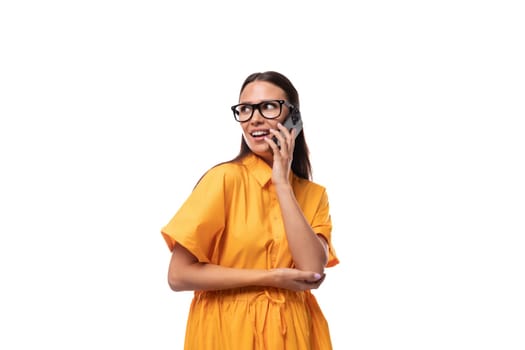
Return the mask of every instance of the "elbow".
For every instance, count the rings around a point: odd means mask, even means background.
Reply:
[[[185,284],[181,278],[181,277],[176,274],[172,273],[168,274],[168,284],[171,290],[175,291],[176,292],[189,290]]]
[[[192,275],[195,269],[193,267],[197,260],[186,250],[181,245],[176,245],[173,251],[172,257],[168,268],[167,279],[168,284],[171,290],[176,291],[184,291],[191,290],[192,282]]]
[[[325,254],[322,261],[322,268],[323,272],[327,265],[329,260],[328,254]]]
[[[309,271],[317,273],[323,275],[326,266],[328,262],[328,255],[325,253],[319,251],[312,254],[314,256],[304,256],[302,261],[298,259],[294,261],[295,266],[299,269],[305,271]]]
[[[319,261],[320,262],[315,262],[311,261],[311,262],[304,264],[299,263],[295,263],[296,268],[297,268],[304,271],[309,271],[317,273],[321,275],[324,275],[324,271],[326,266],[326,263]]]
[[[313,271],[318,273],[322,275],[324,274],[325,267],[327,266],[329,258],[327,249],[322,249],[324,250],[320,252],[315,260],[315,264],[313,267]]]
[[[321,274],[319,275],[324,275],[325,271],[325,268],[326,264],[323,265],[318,267],[319,268],[314,269],[314,272]]]
[[[178,291],[182,291],[182,288],[179,282],[175,279],[168,277],[168,284],[171,290],[176,292]]]
[[[322,254],[320,259],[322,264],[321,269],[322,270],[321,273],[324,273],[324,270],[327,265],[329,261],[329,248],[327,240],[321,235],[318,235],[319,240],[321,243],[323,249],[322,250]]]
[[[322,275],[324,275],[324,270],[328,263],[328,255],[326,254],[322,254],[324,255],[319,257],[319,264],[318,262],[317,266],[313,267],[313,271]]]

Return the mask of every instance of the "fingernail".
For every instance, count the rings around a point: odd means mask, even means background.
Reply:
[[[317,280],[321,278],[321,275],[317,273],[315,273],[314,276],[315,279]]]

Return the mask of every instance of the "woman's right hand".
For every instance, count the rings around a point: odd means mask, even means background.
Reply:
[[[313,289],[317,289],[325,279],[325,274],[321,275],[317,273],[290,268],[277,268],[269,270],[269,284],[271,287],[280,288],[296,291],[301,291]]]

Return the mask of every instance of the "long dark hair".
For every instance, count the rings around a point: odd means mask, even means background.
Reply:
[[[298,93],[294,86],[288,78],[282,74],[274,71],[268,71],[253,73],[247,77],[241,87],[240,94],[249,83],[256,81],[265,81],[277,86],[283,90],[286,94],[288,101],[300,111],[300,103]],[[298,177],[310,180],[312,179],[312,171],[309,156],[309,150],[305,138],[303,129],[296,138],[291,169]],[[252,152],[245,141],[243,136],[241,139],[240,153],[232,160],[233,162],[238,161],[248,154]]]

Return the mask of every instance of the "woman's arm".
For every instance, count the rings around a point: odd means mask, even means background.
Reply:
[[[176,244],[173,250],[168,272],[168,282],[172,290],[176,291],[193,290],[219,290],[250,286],[262,286],[282,288],[298,291],[312,289],[316,289],[322,283],[323,277],[315,272],[309,271],[303,271],[296,269],[275,269],[267,270],[230,268],[208,263],[200,263],[195,256],[180,244]]]
[[[283,183],[275,186],[281,209],[289,247],[296,267],[301,270],[315,271],[323,276],[324,270],[328,260],[328,244],[322,236],[315,233],[310,225],[307,221],[295,197],[292,187],[289,183]]]
[[[278,126],[279,130],[270,129],[270,131],[281,143],[280,150],[275,143],[268,138],[266,141],[273,150],[272,181],[275,187],[280,205],[289,246],[295,265],[298,269],[305,270],[314,271],[322,275],[328,260],[328,245],[325,239],[314,231],[307,221],[295,197],[290,181],[291,166],[293,158],[293,150],[295,146],[295,136],[297,131],[293,128],[291,133],[279,123]]]

